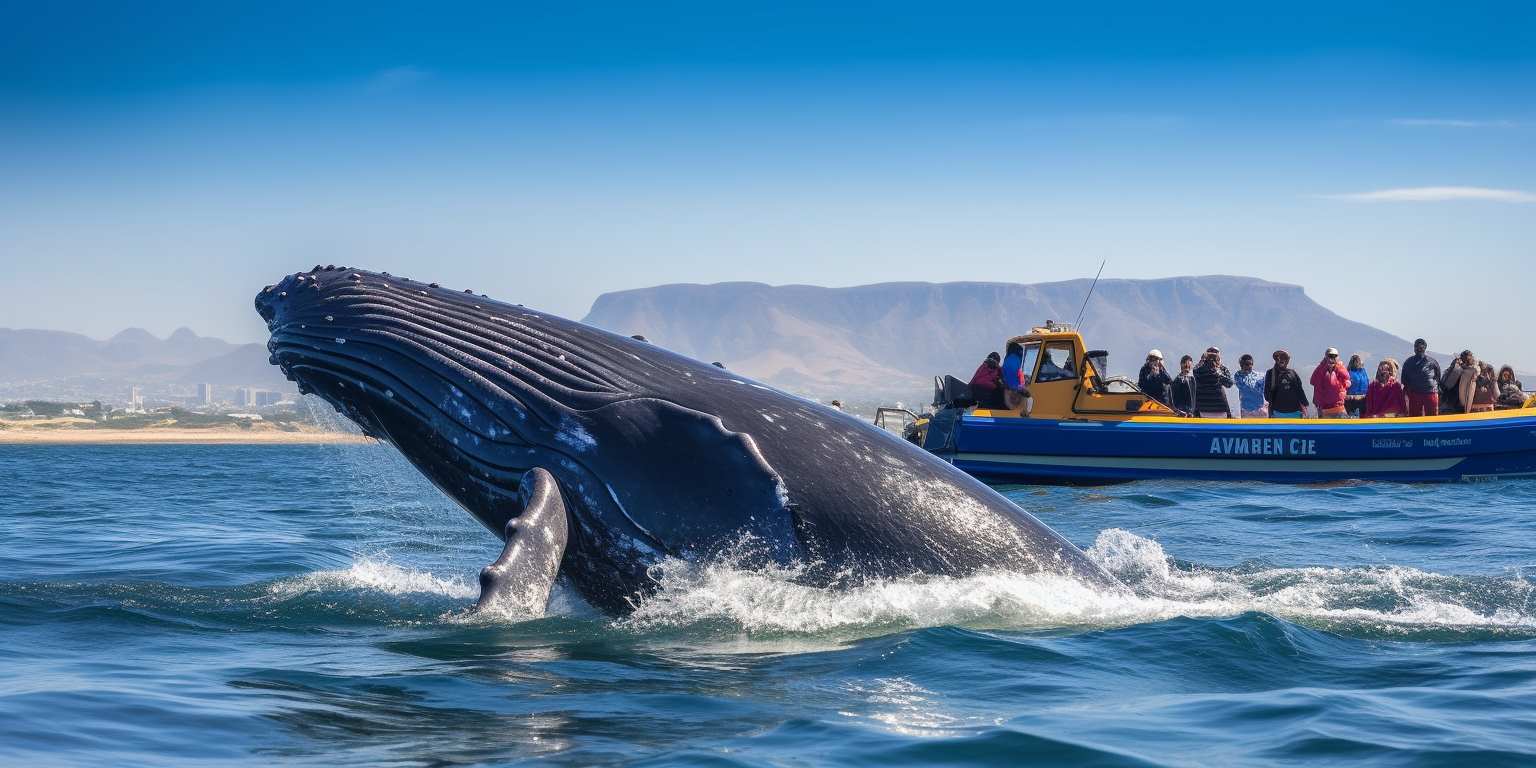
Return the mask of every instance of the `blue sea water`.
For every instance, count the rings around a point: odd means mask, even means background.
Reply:
[[[998,572],[965,579],[905,579],[838,593],[797,586],[790,573],[746,571],[725,562],[667,565],[662,592],[624,620],[599,615],[562,589],[548,618],[469,614],[477,569],[496,556],[499,544],[385,446],[0,446],[0,763],[15,765],[349,764],[420,765],[543,763],[932,765],[957,763],[1127,765],[1532,765],[1536,750],[1536,483],[1299,486],[1152,482],[1093,488],[1007,487],[1005,493],[1073,540],[1135,589],[1135,597],[1104,596],[1054,579]]]

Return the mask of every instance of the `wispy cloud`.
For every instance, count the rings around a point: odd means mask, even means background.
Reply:
[[[1492,120],[1459,119],[1443,118],[1398,118],[1387,121],[1393,125],[1413,127],[1463,128],[1467,129],[1482,128],[1511,128],[1521,126],[1518,122],[1504,119]]]
[[[1429,202],[1452,201],[1487,201],[1511,203],[1536,203],[1536,193],[1523,190],[1459,186],[1439,186],[1435,187],[1415,187],[1383,189],[1365,192],[1327,195],[1322,196],[1331,199],[1364,202]]]
[[[415,85],[426,79],[429,73],[420,67],[408,65],[383,69],[373,75],[367,83],[368,90],[379,93],[395,91]]]

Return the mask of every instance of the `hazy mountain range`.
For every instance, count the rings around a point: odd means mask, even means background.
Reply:
[[[142,386],[146,395],[165,397],[188,396],[203,382],[220,387],[246,386],[287,392],[293,389],[277,369],[267,363],[268,353],[263,344],[235,344],[198,334],[182,327],[163,340],[139,328],[129,328],[104,341],[71,332],[23,329],[0,329],[0,398],[100,399],[109,402],[125,402],[129,386]]]
[[[921,397],[928,392],[933,374],[949,373],[966,379],[988,351],[1001,350],[1003,341],[1049,319],[1070,321],[1079,313],[1090,280],[1049,283],[891,283],[842,288],[751,283],[677,284],[602,294],[583,321],[624,335],[643,334],[652,342],[800,393],[826,397]],[[1088,345],[1109,350],[1113,372],[1133,374],[1149,348],[1160,348],[1174,368],[1179,355],[1219,345],[1234,369],[1240,352],[1253,352],[1265,368],[1272,350],[1285,347],[1306,367],[1330,345],[1374,359],[1410,354],[1410,342],[1330,311],[1309,298],[1301,287],[1244,277],[1209,276],[1143,280],[1103,280],[1097,285],[1083,320]],[[233,344],[182,328],[164,340],[134,328],[103,341],[67,332],[0,329],[0,397],[125,397],[128,385],[144,385],[146,393],[191,393],[199,383],[291,390],[261,344]]]
[[[1082,306],[1091,281],[1085,279],[1041,284],[983,283],[888,283],[845,288],[750,283],[676,284],[600,295],[584,322],[625,334],[642,334],[653,342],[790,389],[826,397],[862,393],[915,395],[928,392],[934,374],[948,373],[966,380],[987,352],[1001,349],[1005,340],[1047,320],[1073,321]],[[1178,356],[1218,345],[1234,371],[1239,354],[1251,351],[1267,369],[1272,350],[1286,348],[1301,365],[1309,367],[1330,346],[1373,359],[1411,355],[1411,342],[1339,315],[1309,298],[1302,287],[1245,277],[1207,276],[1144,280],[1100,280],[1082,320],[1089,347],[1109,350],[1112,372],[1134,375],[1149,348],[1159,348],[1176,370]]]

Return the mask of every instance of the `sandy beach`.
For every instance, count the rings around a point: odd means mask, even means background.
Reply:
[[[0,428],[0,444],[287,444],[357,444],[375,442],[370,438],[356,434],[337,432],[299,431],[177,428],[120,429],[22,428]]]

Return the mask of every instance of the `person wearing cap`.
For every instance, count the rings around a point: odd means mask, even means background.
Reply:
[[[1219,348],[1213,346],[1208,348],[1193,373],[1196,383],[1196,410],[1201,418],[1231,418],[1230,405],[1224,390],[1234,386],[1234,380],[1228,368],[1222,364]]]
[[[1140,371],[1137,385],[1139,390],[1160,403],[1171,406],[1170,389],[1172,382],[1172,378],[1165,369],[1163,361],[1163,354],[1157,349],[1151,349],[1148,354],[1145,362]]]
[[[994,351],[989,353],[974,373],[969,383],[971,396],[979,408],[1002,409],[1004,405],[1001,364],[1001,357],[998,352]]]
[[[1275,365],[1265,374],[1265,398],[1269,404],[1269,414],[1271,418],[1304,418],[1305,408],[1309,405],[1300,376],[1289,364],[1291,358],[1286,350],[1277,350],[1271,354]]]
[[[1328,347],[1323,358],[1313,372],[1310,380],[1313,387],[1313,401],[1320,418],[1342,418],[1346,415],[1345,400],[1351,380],[1348,371],[1339,358],[1339,353],[1336,348]]]
[[[1245,353],[1239,358],[1240,370],[1234,377],[1239,396],[1240,416],[1244,418],[1266,418],[1268,414],[1265,396],[1265,376],[1255,370],[1255,362],[1253,356]]]
[[[1439,383],[1441,372],[1438,362],[1427,354],[1427,343],[1422,337],[1414,341],[1414,354],[1406,359],[1402,366],[1401,380],[1407,397],[1407,416],[1430,416],[1439,414]]]

